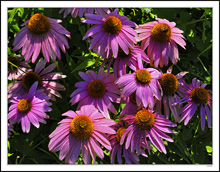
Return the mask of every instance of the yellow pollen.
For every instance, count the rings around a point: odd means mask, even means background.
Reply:
[[[88,94],[94,98],[98,98],[103,97],[106,91],[106,87],[104,83],[105,82],[103,82],[99,80],[94,80],[90,82],[87,88],[88,90]]]
[[[177,91],[178,87],[178,80],[175,75],[174,75],[170,73],[166,73],[164,74],[163,74],[161,79],[159,79],[160,84],[162,88],[164,95],[171,95],[175,93]]]
[[[137,82],[141,84],[145,84],[144,85],[149,83],[151,79],[151,75],[150,72],[145,69],[140,69],[138,70],[137,70],[135,75],[136,79]]]
[[[31,71],[29,72],[28,72],[23,76],[22,81],[23,86],[28,90],[29,90],[36,80],[37,82],[38,80],[38,86],[42,86],[42,81],[41,77],[36,73]]]
[[[116,134],[116,138],[119,143],[120,141],[120,140],[123,134],[126,130],[126,128],[125,127],[121,127],[117,130]]]
[[[109,18],[108,16],[103,24],[103,27],[104,31],[110,34],[116,34],[120,32],[122,27],[122,25],[121,20],[117,17],[113,16],[109,16]]]
[[[37,35],[41,35],[47,33],[50,29],[51,27],[49,19],[45,16],[41,14],[37,13],[38,14],[34,14],[30,19],[28,23],[28,28],[30,32]]]
[[[14,65],[19,66],[20,62],[18,59],[18,58],[11,56],[9,58],[8,56],[8,61],[9,61],[14,64]],[[14,70],[17,68],[15,67],[9,63],[8,64],[8,69],[10,70]]]
[[[21,99],[18,103],[17,106],[17,110],[21,113],[23,114],[27,113],[31,110],[32,104],[30,100],[26,98],[25,99]]]
[[[129,100],[134,104],[136,104],[136,91],[134,92],[129,96]]]
[[[207,102],[209,97],[208,91],[205,89],[201,87],[196,87],[192,90],[191,94],[192,100],[198,104],[202,104]]]
[[[162,43],[169,42],[170,39],[172,35],[172,30],[168,24],[164,23],[159,23],[155,25],[152,30],[151,35],[152,39],[157,42]]]
[[[72,131],[73,136],[77,138],[78,139],[82,140],[86,139],[91,136],[94,130],[94,125],[92,119],[90,118],[86,115],[79,115],[72,119],[74,120],[71,121],[70,128],[71,133]]]
[[[154,114],[147,110],[140,110],[140,112],[139,110],[135,116],[135,122],[139,129],[147,130],[151,128],[152,128],[153,124],[154,124],[155,120]]]

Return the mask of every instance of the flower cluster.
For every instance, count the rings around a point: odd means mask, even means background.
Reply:
[[[59,161],[65,159],[65,163],[75,164],[81,152],[83,163],[88,164],[96,161],[96,155],[103,160],[105,151],[110,151],[110,163],[126,163],[139,163],[139,156],[149,157],[152,147],[165,154],[167,153],[163,140],[170,142],[176,141],[170,137],[175,131],[170,128],[185,120],[183,125],[187,125],[199,106],[201,117],[201,129],[205,129],[206,114],[209,128],[211,124],[212,103],[211,90],[207,90],[204,83],[200,85],[200,81],[194,78],[189,86],[183,79],[188,72],[184,71],[177,74],[172,74],[172,68],[179,60],[178,44],[185,49],[186,44],[184,40],[183,31],[176,27],[176,23],[158,17],[155,21],[139,25],[118,13],[118,9],[96,8],[69,8],[60,9],[60,13],[64,12],[64,19],[69,13],[75,21],[75,17],[85,18],[81,20],[82,24],[94,25],[87,30],[82,40],[88,39],[89,49],[102,58],[103,62],[97,73],[91,69],[77,74],[84,80],[75,83],[74,90],[69,96],[69,101],[76,109],[67,111],[61,115],[66,117],[59,122],[57,127],[49,136],[50,140],[48,145],[49,151],[55,152],[59,151]],[[29,133],[32,123],[36,128],[40,127],[39,122],[46,124],[46,119],[51,117],[46,113],[52,111],[50,100],[55,101],[57,97],[62,99],[61,91],[66,91],[65,85],[58,83],[68,76],[52,70],[59,70],[56,59],[61,60],[60,48],[64,54],[70,48],[66,37],[71,38],[71,33],[61,25],[62,20],[49,18],[42,14],[36,13],[27,21],[22,24],[23,28],[17,33],[13,43],[14,51],[21,49],[21,55],[8,58],[8,79],[14,82],[8,86],[8,97],[10,105],[8,116],[8,137],[11,136],[12,127],[13,123],[21,123],[22,132]],[[172,63],[165,74],[162,68],[169,65],[169,58]],[[118,110],[119,104],[125,104],[124,109]],[[175,124],[171,118],[171,113],[175,120]],[[121,119],[116,122],[116,115]],[[33,66],[39,56],[38,62]]]

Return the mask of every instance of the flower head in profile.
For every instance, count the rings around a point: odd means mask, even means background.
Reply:
[[[89,14],[93,14],[93,13],[95,9],[96,14],[101,16],[105,17],[107,13],[110,13],[110,10],[107,8],[61,8],[59,12],[60,13],[64,12],[64,18],[69,14],[71,13],[71,15],[74,19],[75,18],[78,16],[81,18],[84,16],[82,15],[89,13]]]
[[[12,131],[13,131],[13,127],[9,122],[8,125],[8,137],[9,139]]]
[[[181,85],[183,78],[182,78],[187,72],[181,72],[176,75],[173,75],[172,72],[172,65],[167,71],[167,73],[163,73],[162,77],[159,81],[163,91],[163,97],[161,101],[157,101],[156,106],[160,113],[161,113],[161,102],[162,102],[164,109],[164,114],[167,120],[168,118],[169,120],[170,111],[170,109],[172,113],[176,122],[179,122],[179,108],[182,108],[180,107],[171,105],[174,103],[180,100],[179,97],[179,95],[183,97],[186,95],[182,92]]]
[[[141,59],[140,54],[138,54],[138,67],[135,71],[134,73],[121,76],[116,82],[120,88],[121,87],[125,86],[124,87],[121,93],[121,96],[126,98],[127,97],[131,95],[132,93],[136,92],[136,102],[137,106],[141,106],[142,103],[145,108],[149,105],[149,109],[153,109],[154,105],[154,97],[156,97],[156,99],[161,100],[162,94],[162,90],[160,84],[158,80],[162,77],[162,73],[157,70],[153,68],[143,68],[142,60]]]
[[[137,153],[135,152],[131,152],[131,147],[130,147],[127,149],[125,149],[125,144],[121,145],[120,146],[120,141],[123,134],[126,130],[127,127],[120,121],[113,126],[112,127],[116,132],[116,134],[110,134],[108,137],[112,146],[112,151],[111,149],[110,156],[111,162],[113,165],[115,161],[115,157],[117,156],[117,160],[119,164],[122,164],[122,154],[127,164],[132,164],[132,162],[136,163],[136,165],[139,161],[139,158]],[[142,149],[140,149],[140,154],[146,157],[148,157],[144,150]],[[141,146],[145,148],[147,147],[142,143],[141,142]]]
[[[178,104],[182,104],[186,102],[189,103],[181,109],[180,112],[181,115],[180,120],[181,121],[185,120],[183,125],[187,125],[189,121],[195,113],[198,107],[200,107],[201,123],[201,129],[204,130],[205,128],[205,121],[206,117],[205,117],[207,114],[208,126],[209,128],[211,125],[211,117],[212,105],[212,101],[211,90],[209,90],[205,89],[205,88],[207,84],[205,83],[204,82],[201,86],[200,84],[200,80],[193,78],[192,82],[193,83],[189,85],[184,82],[182,83],[183,87],[187,90],[183,93],[187,95],[182,99],[174,103],[174,105]]]
[[[85,164],[91,163],[91,156],[94,162],[95,162],[97,154],[102,160],[104,158],[104,154],[100,144],[106,148],[107,150],[111,150],[111,146],[106,134],[115,134],[115,131],[110,127],[116,123],[110,119],[105,119],[101,113],[92,105],[86,105],[81,107],[81,109],[75,112],[70,110],[65,113],[61,115],[68,117],[58,122],[59,126],[49,135],[50,141],[48,146],[50,151],[55,152],[60,151],[59,158],[61,160],[65,159],[65,163],[74,164],[79,156],[81,149],[82,151],[82,157]]]
[[[9,109],[8,117],[10,124],[19,123],[21,122],[22,130],[24,132],[29,133],[30,129],[30,125],[31,123],[37,128],[41,127],[40,126],[39,122],[46,124],[46,122],[43,118],[49,118],[49,116],[44,112],[48,112],[52,110],[49,106],[52,104],[48,102],[49,98],[50,97],[46,96],[42,89],[36,91],[38,84],[37,80],[31,87],[28,93],[21,96],[19,95],[14,95],[10,101],[12,103]]]
[[[137,111],[136,114],[128,115],[120,119],[126,122],[130,125],[128,127],[123,134],[120,141],[120,145],[125,144],[125,149],[128,149],[130,146],[133,153],[136,150],[139,155],[140,155],[142,142],[147,146],[149,152],[149,146],[146,138],[148,137],[150,141],[159,151],[165,153],[166,155],[166,149],[164,144],[161,139],[162,138],[170,142],[174,142],[173,141],[170,137],[163,133],[163,132],[170,133],[176,133],[167,127],[175,127],[176,125],[169,120],[164,118],[165,117],[161,114],[157,113],[153,113],[153,111],[151,110],[144,109]]]
[[[13,56],[9,56],[8,59],[9,63],[8,61],[8,80],[14,80],[16,79],[21,75],[28,69],[26,68],[30,68],[30,66],[27,62],[23,61],[23,57],[20,55],[15,55]],[[18,67],[15,67],[16,66]]]
[[[108,74],[106,71],[105,73],[103,68],[101,68],[97,74],[93,71],[90,70],[85,73],[83,72],[79,72],[79,75],[86,81],[77,82],[74,87],[79,87],[70,95],[71,99],[70,101],[72,105],[80,101],[78,105],[78,109],[79,108],[84,105],[93,105],[101,111],[101,112],[105,117],[110,119],[108,108],[112,113],[117,114],[117,111],[111,102],[116,102],[117,104],[120,100],[119,96],[120,92],[119,88],[118,87],[114,82],[115,82],[114,75],[112,74]]]
[[[32,85],[35,81],[38,81],[38,88],[43,88],[45,92],[52,100],[56,100],[55,97],[56,96],[62,98],[61,94],[57,91],[65,91],[65,87],[62,85],[58,83],[53,81],[53,80],[65,78],[67,76],[62,74],[58,72],[50,72],[55,69],[56,66],[55,63],[50,64],[49,66],[44,69],[46,62],[45,60],[41,58],[36,65],[34,72],[32,69],[29,70],[25,73],[17,78],[17,81],[16,81],[11,85],[8,87],[8,98],[16,94],[20,94],[21,95],[27,93]]]
[[[57,23],[59,23],[63,21],[59,19],[54,19],[47,17],[44,15],[37,13],[36,13],[28,20],[21,25],[22,26],[27,25],[21,29],[16,36],[13,43],[14,48],[13,49],[14,51],[19,50],[21,47],[22,49],[21,55],[24,56],[25,61],[28,61],[32,56],[32,62],[33,64],[36,60],[41,50],[42,50],[43,55],[47,62],[49,62],[51,57],[52,61],[56,61],[57,56],[60,60],[61,58],[60,48],[64,53],[66,52],[65,47],[69,48],[69,44],[64,36],[65,35],[70,38],[70,32],[67,31],[64,27]]]
[[[132,50],[130,48],[129,50],[129,54],[125,54],[123,50],[120,47],[118,53],[117,58],[110,58],[110,60],[108,67],[108,70],[110,70],[110,67],[113,61],[114,61],[113,67],[115,78],[117,78],[121,76],[126,74],[127,72],[126,70],[127,64],[129,68],[133,70],[137,70],[135,69],[138,68],[137,57],[139,53],[140,55],[142,60],[147,63],[150,63],[148,56],[145,54],[144,50],[140,49],[139,46],[135,46]],[[105,58],[102,65],[103,67],[109,59],[109,58],[107,59]]]
[[[96,24],[90,28],[87,32],[83,39],[84,40],[89,37],[91,36],[92,38],[91,43],[89,48],[91,51],[91,49],[99,55],[108,58],[111,52],[115,59],[118,55],[119,46],[120,47],[124,53],[128,55],[129,53],[129,49],[133,49],[134,48],[134,44],[136,44],[136,38],[137,34],[134,29],[130,28],[132,27],[136,27],[135,23],[127,20],[127,17],[119,15],[117,9],[115,9],[115,11],[110,13],[105,16],[107,17],[103,17],[99,15],[91,14],[85,14],[86,19],[81,22],[89,24]]]
[[[173,64],[176,64],[179,58],[178,48],[176,44],[176,43],[180,45],[181,47],[185,49],[186,44],[184,40],[183,41],[184,36],[182,35],[183,31],[174,26],[177,24],[174,22],[169,22],[168,20],[164,19],[157,18],[157,21],[150,22],[145,24],[142,24],[136,29],[137,33],[140,33],[138,37],[138,41],[142,41],[141,43],[141,47],[144,51],[148,46],[147,52],[147,56],[148,55],[152,64],[154,61],[154,66],[157,68],[159,64],[162,68],[164,64],[166,67],[168,64],[168,59],[169,57]]]

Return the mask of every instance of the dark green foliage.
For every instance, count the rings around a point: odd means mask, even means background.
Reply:
[[[75,83],[83,80],[78,74],[79,71],[84,72],[88,70],[93,70],[97,72],[103,60],[90,50],[88,50],[89,44],[87,40],[82,40],[86,32],[91,26],[80,22],[80,17],[74,18],[69,14],[66,18],[63,18],[63,13],[59,14],[59,8],[15,8],[8,10],[8,54],[10,55],[22,53],[20,50],[14,53],[12,44],[15,37],[22,27],[20,25],[29,19],[34,13],[40,13],[49,17],[63,20],[60,24],[68,30],[71,34],[71,39],[67,38],[70,47],[65,54],[62,52],[62,59],[57,61],[59,67],[54,70],[60,72],[68,76],[64,79],[56,80],[65,86],[66,91],[61,92],[62,99],[56,97],[56,101],[51,101],[53,111],[47,114],[51,117],[46,120],[47,124],[40,123],[40,129],[36,129],[32,124],[30,133],[24,134],[21,129],[21,124],[15,124],[13,133],[9,140],[8,164],[61,164],[65,162],[58,159],[59,152],[53,153],[48,150],[49,135],[57,127],[57,123],[65,117],[60,115],[69,110],[76,110],[77,104],[72,106],[69,102],[71,93],[76,89]],[[127,16],[129,20],[133,21],[137,24],[143,24],[155,20],[156,17],[163,18],[175,22],[177,27],[184,31],[184,35],[186,43],[186,51],[179,46],[179,54],[180,58],[178,64],[173,66],[173,75],[185,70],[189,72],[184,78],[187,84],[191,83],[192,79],[196,77],[203,82],[208,83],[207,89],[212,89],[212,8],[119,8],[119,14]],[[176,134],[168,134],[175,142],[164,142],[168,154],[161,153],[156,149],[151,150],[151,155],[147,158],[140,156],[140,164],[212,164],[212,128],[207,128],[207,123],[204,131],[201,130],[200,122],[200,112],[199,108],[186,127],[183,123],[178,123],[175,129]],[[100,159],[97,155],[97,160],[96,164],[110,164],[109,153],[103,148],[105,155],[104,159]],[[123,105],[113,104],[120,113]],[[110,114],[113,120],[118,121],[119,115]],[[82,156],[80,155],[76,164],[83,164]],[[169,65],[161,70],[165,72],[171,64],[169,60]],[[37,64],[29,64],[33,67]],[[38,59],[43,56],[41,53]],[[107,65],[104,69],[107,70]]]

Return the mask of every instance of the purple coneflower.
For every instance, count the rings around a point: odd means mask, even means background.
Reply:
[[[120,47],[118,53],[117,58],[111,58],[108,67],[108,72],[110,69],[110,67],[114,59],[114,63],[113,67],[115,78],[117,78],[121,76],[126,74],[126,66],[127,64],[129,68],[133,70],[137,70],[135,69],[138,68],[137,57],[138,54],[140,54],[143,61],[147,63],[150,63],[148,56],[145,54],[144,50],[140,49],[139,46],[135,46],[132,50],[130,48],[129,50],[129,54],[125,54],[123,50]],[[109,59],[110,58],[105,58],[101,67],[104,66]]]
[[[68,117],[59,122],[60,125],[49,135],[50,141],[48,146],[50,151],[55,152],[60,150],[59,159],[62,160],[65,158],[65,163],[74,164],[76,161],[80,153],[81,148],[82,150],[82,157],[85,164],[90,164],[90,154],[94,162],[95,162],[97,154],[102,160],[104,158],[104,154],[100,146],[97,141],[108,150],[111,150],[111,146],[106,134],[105,133],[109,134],[113,134],[117,133],[109,126],[116,124],[113,120],[109,119],[104,119],[103,115],[92,105],[86,105],[81,107],[81,109],[75,112],[70,110],[65,113],[61,116],[68,116]]]
[[[179,58],[178,48],[177,47],[176,43],[178,44],[185,49],[185,45],[186,45],[185,41],[183,40],[184,36],[182,35],[183,31],[175,27],[176,23],[174,22],[169,22],[168,20],[164,19],[157,18],[158,21],[156,21],[140,25],[139,25],[138,29],[136,29],[137,33],[140,33],[138,37],[138,41],[142,40],[141,44],[141,48],[144,50],[148,47],[147,51],[147,55],[148,55],[152,64],[154,61],[154,65],[157,69],[158,65],[163,68],[163,65],[167,66],[168,64],[168,56],[174,65],[175,64],[176,64]]]
[[[186,106],[181,109],[180,114],[182,114],[180,118],[180,121],[186,120],[184,121],[184,125],[187,125],[189,121],[195,113],[198,107],[199,106],[200,106],[201,124],[201,129],[204,130],[205,128],[205,116],[207,113],[208,127],[212,126],[211,125],[211,117],[212,105],[212,101],[211,90],[206,90],[205,88],[207,84],[203,83],[200,87],[200,82],[198,79],[194,78],[192,81],[192,84],[188,85],[184,82],[182,84],[185,89],[187,89],[187,91],[183,92],[187,95],[184,98],[176,102],[174,105],[178,104],[182,104],[186,102],[188,103]]]
[[[31,87],[28,93],[21,96],[19,95],[14,95],[10,101],[13,104],[9,107],[9,111],[8,118],[11,124],[13,124],[17,122],[20,123],[21,121],[22,131],[28,133],[29,133],[30,129],[30,123],[31,123],[37,128],[39,128],[39,122],[46,124],[46,122],[43,118],[49,118],[49,116],[44,112],[48,112],[52,110],[49,106],[52,104],[46,100],[49,100],[49,98],[50,97],[46,96],[42,89],[36,91],[38,84],[37,80]]]
[[[62,98],[62,97],[58,91],[65,91],[65,87],[62,85],[58,83],[53,81],[53,80],[65,78],[67,76],[65,75],[60,74],[62,73],[56,72],[48,73],[55,69],[56,66],[55,63],[50,64],[49,66],[44,69],[46,62],[45,60],[41,58],[37,64],[34,71],[31,69],[16,79],[18,80],[8,87],[8,93],[9,91],[8,98],[9,98],[15,94],[19,94],[21,95],[27,93],[30,88],[35,81],[38,81],[39,84],[38,85],[39,88],[43,88],[47,94],[52,100],[56,100],[55,97],[56,96],[60,98]]]
[[[164,144],[161,139],[162,138],[170,142],[174,142],[173,141],[170,137],[163,133],[163,132],[170,133],[176,133],[167,127],[175,127],[176,125],[169,120],[164,118],[164,116],[158,113],[154,113],[152,112],[154,111],[150,110],[143,109],[138,111],[135,115],[128,115],[120,119],[123,121],[125,121],[130,124],[122,136],[120,142],[121,146],[124,142],[125,144],[125,149],[128,149],[130,146],[133,153],[136,150],[139,155],[142,141],[144,144],[148,146],[148,152],[149,150],[148,141],[147,143],[146,137],[148,137],[150,141],[160,152],[164,152],[166,155],[166,149]]]
[[[120,99],[119,97],[120,91],[118,87],[114,82],[115,82],[114,75],[112,74],[105,73],[103,68],[100,68],[100,69],[97,75],[94,71],[89,70],[85,73],[79,71],[79,75],[86,81],[79,82],[75,84],[75,87],[79,87],[69,96],[72,97],[70,101],[72,105],[80,101],[78,105],[78,109],[79,108],[84,105],[93,105],[101,111],[101,112],[105,117],[110,119],[108,109],[115,114],[117,114],[117,111],[111,102],[114,102],[119,103]]]
[[[8,61],[8,80],[14,80],[16,79],[26,71],[26,68],[30,68],[30,66],[27,62],[23,61],[23,57],[20,55],[16,55],[12,56],[9,56],[8,59],[9,63]],[[14,64],[15,66],[11,65]],[[16,65],[18,67],[15,67]],[[11,62],[12,64],[10,64]]]
[[[10,137],[11,133],[13,130],[13,126],[12,125],[8,123],[8,139]]]
[[[141,59],[140,54],[138,54],[138,67],[135,71],[134,73],[121,76],[116,82],[119,86],[120,87],[125,86],[122,91],[121,94],[122,97],[127,97],[129,96],[136,91],[136,100],[137,106],[140,106],[142,103],[145,108],[149,105],[149,109],[153,109],[154,105],[154,97],[156,97],[156,99],[161,100],[162,94],[162,90],[160,84],[158,80],[162,77],[162,73],[157,70],[153,68],[143,68],[142,60]]]
[[[64,10],[64,18],[70,13],[72,14],[70,15],[74,18],[76,18],[78,15],[81,19],[83,17],[84,13],[86,14],[88,13],[93,14],[93,13],[95,9],[96,14],[101,15],[99,16],[105,17],[107,13],[110,13],[110,10],[107,8],[61,8],[59,12],[60,13],[62,13]]]
[[[19,50],[23,46],[21,55],[23,55],[26,62],[27,61],[31,58],[32,55],[32,62],[33,64],[36,60],[39,54],[41,49],[44,57],[48,63],[50,60],[50,56],[53,61],[56,61],[56,56],[60,59],[61,59],[61,55],[59,47],[61,48],[61,49],[64,53],[66,52],[65,47],[69,48],[69,45],[66,39],[63,35],[63,34],[70,38],[70,32],[67,31],[64,27],[57,23],[59,23],[63,21],[59,19],[53,19],[45,16],[41,14],[37,13],[38,14],[35,14],[28,20],[21,25],[22,26],[27,25],[21,29],[16,36],[14,41],[13,44],[14,48],[13,49],[14,51]]]
[[[86,19],[81,22],[89,24],[96,24],[90,28],[87,32],[83,39],[84,40],[89,37],[91,36],[92,37],[91,44],[89,48],[90,50],[93,49],[98,55],[102,56],[104,55],[107,59],[109,56],[111,51],[115,59],[116,58],[118,54],[119,45],[125,54],[129,55],[129,49],[133,49],[135,44],[137,43],[136,40],[137,33],[130,27],[136,27],[135,23],[127,20],[127,17],[119,15],[117,9],[115,9],[115,11],[110,13],[106,15],[106,18],[103,17],[98,15],[92,14],[85,14]]]
[[[137,153],[135,152],[131,152],[131,147],[127,149],[125,149],[125,144],[121,145],[120,146],[120,141],[123,134],[126,130],[127,127],[120,121],[113,126],[112,127],[116,132],[116,134],[112,134],[108,136],[109,139],[112,146],[112,151],[111,149],[110,155],[111,163],[114,164],[115,158],[117,153],[117,160],[119,164],[122,164],[122,153],[124,156],[124,158],[127,164],[132,164],[132,162],[137,163],[139,162],[139,158]],[[148,157],[144,150],[140,149],[140,154],[146,157]],[[147,148],[146,147],[142,142],[141,145],[141,147]]]
[[[171,105],[174,103],[180,100],[179,95],[183,97],[184,97],[184,93],[183,93],[181,88],[180,90],[181,84],[183,79],[182,78],[184,75],[188,73],[189,72],[181,72],[176,75],[174,75],[170,72],[172,72],[172,65],[167,71],[167,73],[163,73],[162,77],[159,81],[163,91],[163,97],[161,101],[158,101],[157,101],[156,105],[159,113],[161,113],[161,102],[163,103],[164,110],[164,114],[167,120],[168,118],[169,120],[170,111],[170,109],[172,113],[176,122],[179,122],[179,108],[182,108],[180,107]]]

